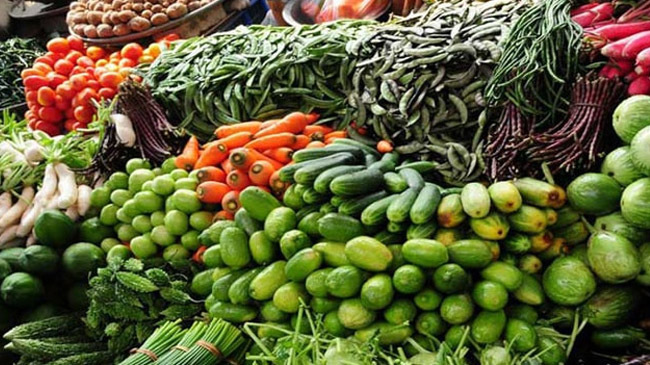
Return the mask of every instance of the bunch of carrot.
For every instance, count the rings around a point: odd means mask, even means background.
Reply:
[[[223,210],[219,214],[221,219],[230,219],[239,208],[239,192],[248,186],[256,185],[281,197],[288,186],[278,178],[278,170],[292,161],[293,152],[301,149],[323,147],[337,138],[346,138],[346,131],[336,131],[329,127],[314,124],[320,117],[316,114],[309,114],[294,112],[281,119],[269,120],[264,122],[252,121],[219,127],[215,132],[216,139],[201,146],[196,137],[192,136],[179,156],[175,160],[176,167],[188,170],[198,170],[199,185],[196,190],[200,200],[205,203],[221,204]]]

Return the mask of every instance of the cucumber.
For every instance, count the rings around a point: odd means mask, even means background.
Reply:
[[[385,153],[379,161],[375,162],[368,166],[368,168],[377,169],[383,172],[394,171],[397,163],[399,159],[399,155],[396,153]]]
[[[319,210],[320,213],[325,214],[332,213],[336,213],[338,209],[335,206],[328,202],[322,205],[321,206]]]
[[[379,152],[375,149],[369,146],[351,139],[343,138],[339,138],[341,139],[335,139],[333,143],[335,145],[342,145],[355,147],[361,150],[366,154],[368,154],[372,155],[376,158],[380,158],[380,156]]]
[[[404,169],[412,169],[420,173],[425,173],[433,170],[437,167],[437,163],[429,161],[415,161],[417,162],[413,162],[405,163],[396,168],[397,171],[400,171]]]
[[[362,236],[364,233],[364,228],[360,221],[355,218],[336,213],[328,213],[318,220],[318,229],[321,236],[328,240],[339,242],[346,242],[355,237]]]
[[[341,206],[341,204],[347,200],[349,200],[345,198],[340,196],[334,196],[330,199],[330,203],[337,208]]]
[[[316,191],[312,188],[307,188],[309,189],[306,189],[302,196],[303,201],[307,204],[314,204],[321,203],[326,201],[330,198],[327,194],[323,194]]]
[[[307,233],[310,237],[319,237],[320,235],[318,228],[318,219],[322,218],[323,214],[319,212],[312,212],[300,220],[298,224],[298,229],[303,232]]]
[[[407,261],[424,268],[435,268],[446,263],[449,259],[449,254],[447,248],[441,243],[437,241],[428,239],[411,239],[404,243],[402,250],[402,254]]]
[[[294,180],[298,183],[307,185],[311,185],[321,173],[329,169],[337,166],[350,164],[354,162],[355,158],[352,154],[345,152],[332,155],[324,159],[323,158],[313,161],[297,170],[294,175]]]
[[[268,215],[272,210],[281,206],[281,203],[271,194],[257,187],[247,187],[240,193],[239,198],[242,207],[248,211],[251,217],[259,221],[264,221]]]
[[[409,327],[401,324],[397,325],[384,322],[378,321],[365,328],[357,330],[354,335],[355,339],[364,343],[366,343],[376,336],[379,345],[385,346],[390,345],[399,345],[405,342],[413,334],[413,330]]]
[[[95,342],[68,344],[48,343],[48,342],[35,339],[14,339],[11,343],[14,351],[23,354],[28,355],[29,357],[41,360],[53,360],[65,357],[77,355],[83,353],[105,350],[106,345],[101,342]]]
[[[365,157],[365,166],[369,168],[372,165],[378,162],[378,158],[372,155],[368,154],[366,154]]]
[[[276,290],[273,296],[273,304],[282,311],[288,313],[297,313],[302,301],[307,302],[309,298],[309,295],[303,285],[295,282],[288,282]]]
[[[329,297],[313,297],[310,301],[309,305],[315,313],[319,313],[324,314],[337,310],[340,304],[340,299]]]
[[[421,310],[426,311],[432,311],[436,309],[440,306],[443,298],[441,294],[432,289],[424,289],[415,295],[414,300],[415,305]]]
[[[383,230],[374,235],[374,238],[387,245],[400,244],[404,242],[404,237],[402,234],[389,232],[387,230]]]
[[[591,342],[598,347],[602,349],[620,349],[634,346],[640,342],[640,340],[645,339],[645,334],[643,330],[629,326],[620,328],[607,330],[603,329],[597,329],[592,332],[591,338]]]
[[[263,301],[272,299],[273,295],[278,288],[285,284],[288,280],[285,274],[286,261],[276,261],[263,269],[250,283],[248,289],[250,297],[258,301]]]
[[[58,316],[37,321],[25,323],[14,327],[3,335],[4,339],[9,340],[28,338],[32,338],[51,337],[67,333],[74,329],[82,327],[83,323],[78,314],[70,314],[66,315]]]
[[[218,301],[210,307],[209,312],[211,318],[218,318],[235,323],[244,323],[253,320],[257,315],[257,309],[253,307],[238,305],[221,301]]]
[[[212,289],[212,295],[216,300],[221,301],[229,301],[228,291],[231,285],[240,277],[246,273],[246,270],[238,270],[229,273],[218,279],[213,282]]]
[[[228,290],[228,296],[230,300],[233,304],[247,304],[251,301],[251,297],[249,295],[249,287],[251,283],[256,276],[261,272],[263,268],[260,267],[249,270],[244,274],[232,283]]]
[[[407,264],[397,268],[393,274],[392,281],[393,285],[398,292],[405,294],[413,294],[418,292],[423,289],[426,281],[426,276],[422,269],[414,265]]]
[[[101,365],[109,363],[113,360],[115,356],[112,352],[108,351],[99,351],[95,352],[84,353],[65,357],[64,357],[48,363],[48,365]]]
[[[334,194],[347,197],[372,193],[382,188],[384,183],[383,179],[383,175],[379,170],[373,169],[367,169],[365,170],[339,176],[334,179],[330,184],[330,189]]]
[[[299,150],[295,152],[292,157],[293,161],[297,162],[301,162],[318,159],[330,156],[341,153],[348,153],[353,155],[356,160],[360,162],[364,160],[364,155],[363,150],[355,146],[351,146],[338,144],[332,144],[324,148],[305,149]]]
[[[283,207],[278,207],[269,213],[264,223],[264,231],[268,237],[273,242],[279,242],[283,235],[287,232],[295,228],[297,224],[297,220],[295,212],[291,208]]]
[[[358,198],[354,198],[343,201],[338,207],[338,212],[344,215],[351,216],[356,216],[363,212],[363,210],[373,203],[380,200],[384,198],[388,195],[386,191],[381,191],[362,197]]]
[[[440,190],[436,185],[432,184],[426,183],[423,189],[418,194],[417,198],[411,207],[409,214],[411,221],[416,224],[423,224],[431,219],[435,215],[438,205],[442,199]]]
[[[298,210],[302,208],[306,205],[302,197],[303,196],[296,191],[300,184],[293,184],[285,191],[283,197],[283,201],[284,205],[295,210]]]
[[[384,174],[384,183],[388,192],[393,193],[401,193],[409,187],[406,181],[400,174],[393,172],[388,172]]]
[[[233,268],[239,268],[247,265],[251,261],[251,257],[248,242],[248,238],[243,230],[236,227],[229,227],[223,231],[220,238],[221,254],[221,258],[226,265]]]
[[[500,338],[502,333],[505,328],[507,319],[504,311],[502,310],[493,311],[483,310],[475,317],[471,325],[471,335],[474,340],[480,344],[489,344],[495,342]]]
[[[330,295],[340,298],[349,298],[358,294],[363,283],[363,272],[355,266],[349,265],[339,267],[335,268],[332,272],[330,272],[326,280],[326,286]]]
[[[289,315],[287,313],[283,312],[274,305],[272,301],[266,301],[261,305],[260,310],[260,314],[263,319],[268,322],[273,322],[280,323],[285,322],[289,319]]]
[[[416,320],[415,323],[416,330],[421,334],[431,336],[440,336],[444,334],[447,329],[447,325],[442,318],[437,312],[424,312],[419,315]]]
[[[387,228],[388,231],[394,233],[399,233],[406,232],[408,228],[410,225],[408,221],[402,222],[397,222],[389,221]]]
[[[461,194],[461,201],[464,210],[467,215],[473,218],[483,218],[489,213],[491,206],[491,199],[487,188],[483,185],[479,183],[469,183],[463,187]]]
[[[309,205],[304,207],[296,212],[296,217],[297,221],[300,221],[305,217],[310,214],[315,212],[319,212],[321,206],[317,204],[313,205]]]
[[[323,328],[329,333],[334,336],[343,338],[349,336],[351,331],[346,328],[341,322],[338,317],[338,312],[334,310],[329,312],[325,312],[326,314],[323,319]]]
[[[421,238],[431,238],[434,234],[437,228],[437,225],[434,219],[430,221],[423,224],[412,224],[407,228],[406,236],[407,240]]]
[[[320,193],[328,193],[330,184],[336,177],[357,172],[367,169],[365,166],[346,166],[339,166],[331,168],[321,173],[316,179],[313,184],[313,188]]]
[[[240,208],[235,215],[235,222],[237,227],[245,231],[247,235],[251,236],[254,233],[263,229],[262,223],[254,219],[246,209]]]
[[[257,264],[262,265],[266,265],[273,261],[276,255],[276,246],[266,235],[263,231],[259,231],[252,234],[249,239],[249,248],[252,258]]]
[[[534,348],[537,342],[537,334],[533,325],[521,320],[515,319],[508,319],[505,330],[505,338],[514,351],[519,352],[526,352]]]
[[[298,252],[289,259],[285,267],[285,274],[288,279],[295,282],[302,282],[313,272],[317,270],[321,265],[323,260],[322,255],[317,251],[311,248],[305,248]]]
[[[391,305],[384,310],[384,317],[387,322],[397,325],[402,324],[405,322],[414,320],[417,313],[417,309],[413,302],[410,299],[403,298],[395,300],[391,304]]]
[[[474,269],[480,269],[488,265],[492,261],[493,257],[492,253],[488,245],[483,240],[473,240],[463,240],[457,241],[448,246],[447,247],[450,259],[454,262],[465,268]]]
[[[306,278],[305,283],[306,290],[314,297],[326,298],[328,294],[326,283],[327,276],[333,271],[333,268],[325,268],[313,272]]]
[[[362,304],[367,308],[373,310],[380,310],[388,306],[393,301],[394,292],[391,277],[386,274],[376,274],[365,282],[362,287],[360,297]]]
[[[398,198],[392,201],[387,210],[386,214],[389,221],[394,222],[400,223],[405,221],[409,218],[409,213],[418,196],[419,193],[420,192],[412,188],[410,188],[399,194]]]
[[[358,236],[351,239],[345,244],[345,255],[352,264],[357,267],[368,271],[379,272],[383,271],[388,268],[392,260],[392,254],[388,247],[379,241],[373,238],[364,236]]]
[[[391,195],[371,204],[366,208],[363,211],[361,215],[361,221],[366,225],[370,226],[379,224],[383,222],[387,219],[386,214],[388,208],[394,200],[398,198],[399,195],[395,194],[396,195]]]
[[[313,249],[321,253],[325,262],[329,266],[338,267],[351,264],[347,257],[345,253],[345,243],[329,242],[320,242],[313,246]]]
[[[406,181],[409,187],[419,192],[424,186],[425,182],[423,178],[420,173],[413,169],[409,168],[404,168],[399,171],[399,173]]]
[[[291,258],[294,254],[303,249],[311,246],[312,244],[311,240],[307,234],[299,230],[292,230],[285,233],[280,240],[280,249],[284,257],[287,259]]]

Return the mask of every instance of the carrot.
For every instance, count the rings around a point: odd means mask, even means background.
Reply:
[[[270,149],[285,147],[289,147],[296,142],[297,138],[296,134],[290,133],[279,133],[275,134],[259,137],[255,137],[257,138],[244,146],[250,149],[255,149],[259,151]]]
[[[295,112],[286,116],[280,121],[271,125],[268,127],[261,130],[255,134],[255,139],[259,138],[280,133],[300,133],[309,123],[310,118],[303,113],[299,112]]]
[[[254,134],[260,130],[262,126],[262,122],[256,121],[251,121],[230,125],[220,126],[215,132],[216,137],[220,139],[224,138],[237,133],[244,132],[248,132]]]
[[[321,132],[315,132],[309,136],[312,141],[319,141],[323,142],[325,139],[325,134],[324,134]]]
[[[221,204],[224,211],[234,214],[240,209],[241,205],[239,201],[239,191],[231,191],[224,195]]]
[[[225,160],[228,156],[228,148],[224,145],[219,143],[215,143],[210,145],[204,150],[194,166],[194,169],[199,169],[203,167],[210,166],[215,166]]]
[[[230,159],[226,159],[221,163],[221,167],[225,174],[227,174],[235,169],[232,165],[230,161]],[[224,183],[225,181],[225,175],[224,177]]]
[[[308,125],[312,124],[317,121],[320,117],[320,115],[312,112],[312,113],[306,115],[307,123]]]
[[[224,220],[234,220],[234,215],[231,213],[227,211],[223,210],[216,212],[215,215],[213,217],[213,222]]]
[[[255,150],[243,147],[236,149],[231,153],[230,158],[230,162],[232,166],[243,171],[247,171],[254,162],[260,160],[264,160],[270,162],[276,169],[280,169],[283,165],[283,164],[270,158]]]
[[[324,142],[316,140],[311,142],[304,148],[306,149],[321,148],[326,146]]]
[[[379,152],[382,153],[388,153],[392,151],[393,151],[393,146],[391,142],[386,140],[382,140],[378,142],[376,147]]]
[[[187,143],[184,148],[181,154],[175,159],[175,163],[176,167],[180,169],[191,170],[199,158],[199,143],[198,139],[194,136],[192,136]]]
[[[331,138],[326,138],[324,142],[327,145],[331,144],[334,140],[339,139],[345,138],[346,137],[341,137],[334,135],[336,136],[329,137]]]
[[[248,172],[248,176],[251,182],[256,185],[268,185],[270,177],[276,170],[270,162],[262,160],[259,160],[252,164]]]
[[[240,132],[233,134],[211,143],[221,143],[230,149],[241,147],[253,140],[253,133],[247,132]]]
[[[271,119],[262,123],[261,126],[260,131],[265,129],[283,120],[281,119]]]
[[[291,162],[293,153],[293,149],[286,147],[281,148],[273,149],[268,150],[263,153],[264,155],[281,163],[285,164]]]
[[[203,245],[201,245],[197,250],[192,257],[192,260],[200,264],[204,263],[203,262],[203,257],[202,259],[203,253],[207,250],[207,246]]]
[[[296,140],[291,146],[292,150],[297,150],[304,149],[312,140],[311,138],[305,135],[298,135],[296,136]]]
[[[227,175],[226,182],[230,188],[240,191],[249,186],[250,186],[251,182],[246,173],[239,170],[233,170]]]
[[[269,180],[269,185],[271,189],[274,193],[281,192],[283,192],[288,186],[288,184],[281,180],[280,179],[279,175],[279,171],[275,171],[271,176]]]
[[[320,125],[309,125],[304,128],[303,133],[304,134],[311,137],[314,133],[318,133],[319,132],[323,135],[325,135],[334,131],[332,128],[326,126]]]
[[[201,168],[198,172],[197,175],[199,182],[212,181],[225,183],[226,173],[218,167],[210,166]]]
[[[347,136],[347,132],[345,131],[335,131],[325,135],[325,140],[327,140],[333,138],[346,138]]]
[[[223,183],[211,181],[200,183],[197,188],[197,193],[200,201],[204,203],[220,203],[223,197],[227,192],[231,190],[229,186]]]

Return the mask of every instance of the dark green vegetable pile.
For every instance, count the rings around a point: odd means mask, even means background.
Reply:
[[[38,57],[44,50],[35,39],[29,39],[13,38],[0,43],[0,72],[0,108],[4,108],[18,104],[23,103],[25,97],[20,74],[22,70],[30,67],[33,63],[34,59]]]

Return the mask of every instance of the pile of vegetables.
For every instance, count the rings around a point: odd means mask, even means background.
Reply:
[[[24,94],[20,78],[20,72],[31,65],[35,58],[37,58],[43,51],[42,47],[36,40],[30,39],[12,38],[0,43],[0,66],[3,70],[2,78],[0,76],[0,108],[5,108],[20,104],[24,102]]]

